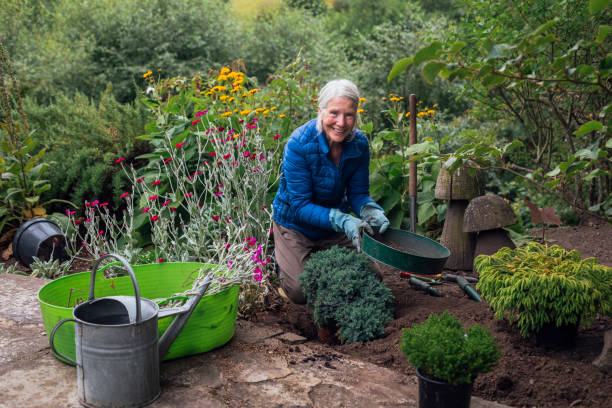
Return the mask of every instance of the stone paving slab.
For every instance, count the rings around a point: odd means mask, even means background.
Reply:
[[[318,407],[416,407],[418,391],[416,377],[402,375],[386,368],[355,360],[323,346],[306,343],[296,334],[242,320],[238,320],[235,336],[224,346],[207,353],[164,362],[161,366],[161,396],[150,406],[154,408],[179,407],[273,407],[277,408]],[[51,355],[44,331],[36,294],[46,281],[39,279],[0,273],[0,396],[0,408],[79,407],[76,383],[76,368],[62,363]],[[502,408],[506,406],[472,397],[472,408]]]

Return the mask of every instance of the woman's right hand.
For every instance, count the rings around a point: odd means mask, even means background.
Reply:
[[[343,231],[352,242],[359,252],[360,250],[360,229],[364,227],[369,234],[373,234],[372,228],[364,221],[360,219],[337,209],[331,209],[329,218],[333,229],[338,232]]]

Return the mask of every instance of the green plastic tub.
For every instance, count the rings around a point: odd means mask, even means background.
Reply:
[[[200,302],[172,345],[164,360],[197,354],[209,351],[226,343],[234,336],[237,313],[239,287],[235,286],[218,293],[203,297]],[[87,301],[91,276],[91,272],[83,272],[56,279],[48,283],[39,290],[38,297],[47,337],[59,321],[72,317],[73,307],[82,302]],[[161,263],[132,266],[140,289],[141,296],[148,299],[167,298],[190,289],[199,269],[207,265],[200,263]],[[118,295],[134,295],[133,286],[129,275],[106,279],[100,269],[96,275],[95,298]],[[58,351],[76,361],[74,323],[68,322],[60,327],[56,333],[54,342]],[[159,331],[160,335],[167,329],[174,317],[159,319]],[[57,355],[62,362],[69,363]]]

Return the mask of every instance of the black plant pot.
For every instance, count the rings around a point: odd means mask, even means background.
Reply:
[[[22,224],[14,236],[12,245],[14,257],[23,265],[27,267],[33,262],[33,256],[42,260],[59,259],[66,259],[66,239],[61,230],[54,222],[45,218],[41,217],[32,219]]]
[[[418,379],[419,390],[418,405],[419,408],[469,408],[470,404],[472,388],[473,383],[462,384],[455,386],[448,383],[435,380],[422,375],[417,368],[416,372]]]
[[[539,331],[535,333],[536,339],[536,346],[549,349],[559,350],[574,348],[578,330],[578,324],[572,324],[560,326],[557,326],[553,323],[547,323]]]

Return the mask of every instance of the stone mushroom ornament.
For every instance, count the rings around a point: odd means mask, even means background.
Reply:
[[[467,162],[451,175],[443,164],[437,179],[434,196],[439,199],[449,200],[448,207],[441,237],[439,242],[450,250],[451,254],[443,267],[451,270],[473,270],[473,255],[475,247],[475,233],[464,232],[463,226],[464,212],[470,199],[479,195],[481,190],[478,171],[473,162]]]
[[[493,194],[489,194],[472,199],[465,210],[463,222],[463,231],[467,233],[477,233],[476,244],[474,252],[474,257],[482,254],[489,255],[493,254],[503,247],[516,248],[508,233],[503,227],[514,225],[517,221],[516,215],[508,203],[500,196]]]

